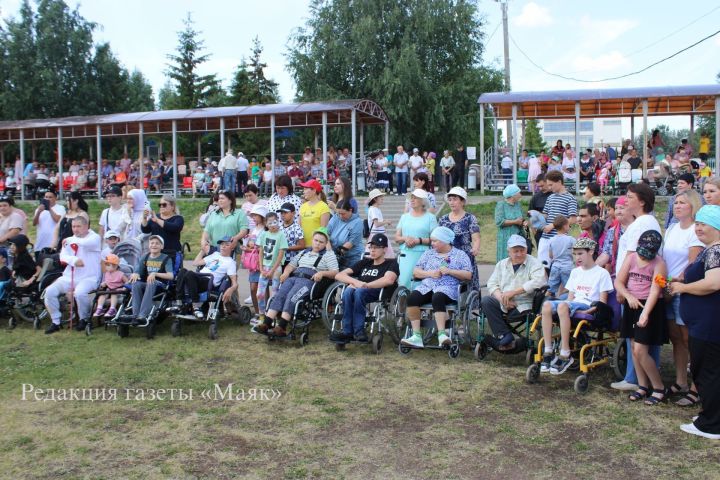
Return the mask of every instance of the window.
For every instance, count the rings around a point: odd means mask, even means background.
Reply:
[[[603,120],[603,125],[606,126],[614,126],[621,125],[621,120],[619,119],[613,119],[609,120]]]
[[[563,132],[574,131],[574,121],[559,121],[557,122],[544,122],[543,129],[544,132]]]

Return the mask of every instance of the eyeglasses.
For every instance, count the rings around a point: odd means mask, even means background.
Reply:
[[[159,203],[159,207],[163,208],[164,207],[168,206],[168,203],[167,203],[161,202],[163,203]]]

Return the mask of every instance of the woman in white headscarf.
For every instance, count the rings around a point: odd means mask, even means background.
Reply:
[[[136,238],[142,234],[141,229],[145,211],[151,208],[144,190],[136,189],[132,189],[127,194],[126,206],[128,218],[127,220],[128,226],[125,234],[123,238]]]

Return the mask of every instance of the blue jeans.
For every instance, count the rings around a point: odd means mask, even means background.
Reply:
[[[408,173],[406,172],[397,172],[397,188],[398,194],[399,194],[403,195],[407,193],[407,183]]]
[[[223,185],[224,189],[235,193],[236,180],[237,176],[236,171],[228,169],[224,171],[223,178]]]
[[[344,291],[343,296],[343,333],[350,335],[363,335],[365,331],[366,305],[379,300],[380,289],[365,289],[367,288],[357,289],[353,287],[347,286]]]

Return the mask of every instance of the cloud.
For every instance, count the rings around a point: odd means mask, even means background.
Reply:
[[[715,37],[715,44],[719,46],[720,46],[720,35],[719,35]]]
[[[594,45],[601,45],[609,43],[613,41],[625,33],[637,27],[639,24],[636,20],[622,18],[616,19],[594,19],[587,15],[583,15],[580,20],[580,30],[587,33],[588,43]]]
[[[573,70],[581,72],[604,72],[613,71],[631,66],[630,60],[617,50],[612,52],[601,54],[595,57],[585,54],[581,54],[575,57],[572,61]]]
[[[521,13],[517,17],[513,18],[513,24],[518,26],[527,27],[543,27],[548,26],[554,23],[554,20],[548,9],[533,2],[529,2],[523,6]]]

